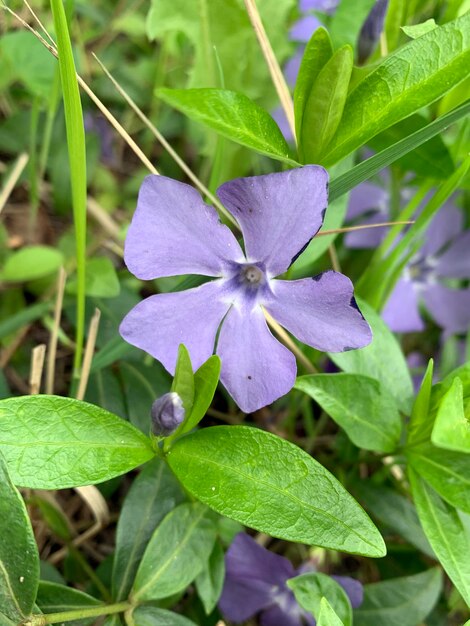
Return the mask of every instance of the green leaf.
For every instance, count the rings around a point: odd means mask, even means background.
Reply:
[[[26,506],[22,497],[13,484],[9,476],[6,463],[0,453],[0,602],[0,612],[16,622],[20,622],[31,613],[35,601],[39,577],[39,556]]]
[[[333,201],[362,182],[372,177],[380,171],[441,132],[450,125],[466,116],[470,110],[470,100],[435,120],[423,128],[404,138],[382,151],[357,165],[347,172],[333,179],[330,184],[329,201]]]
[[[470,455],[438,448],[428,442],[418,446],[414,446],[407,449],[407,456],[411,465],[416,472],[429,483],[434,490],[450,504],[470,515]]]
[[[358,36],[363,24],[374,4],[376,0],[355,0],[354,4],[347,0],[342,0],[336,10],[329,26],[329,30],[332,41],[335,48],[345,44],[348,44],[354,48],[356,47]]]
[[[435,136],[422,145],[414,149],[394,162],[406,171],[411,171],[427,178],[444,179],[450,176],[455,168],[453,161],[448,149],[441,137]],[[401,121],[370,140],[368,144],[374,151],[379,152],[397,143],[406,137],[410,136],[417,131],[426,127],[428,122],[424,116],[416,114]]]
[[[352,611],[349,599],[343,588],[331,577],[321,573],[311,572],[287,580],[287,585],[293,592],[297,601],[302,608],[311,613],[314,617],[318,618],[320,613],[320,604],[323,597],[327,599],[345,626],[352,626]]]
[[[314,32],[306,46],[305,50],[303,54],[294,90],[294,107],[296,131],[296,135],[299,139],[301,135],[301,130],[305,108],[312,88],[321,70],[333,54],[333,50],[330,38],[327,30],[322,27],[318,27]]]
[[[435,558],[434,553],[424,533],[419,521],[415,507],[408,499],[392,490],[381,485],[376,486],[366,481],[360,481],[355,486],[355,491],[369,512],[384,525],[400,535],[410,543],[429,556]]]
[[[434,568],[415,575],[385,581],[364,586],[364,600],[360,607],[354,610],[354,626],[406,626],[418,626],[432,610],[438,599],[442,588],[442,576],[440,568]]]
[[[70,398],[43,395],[12,398],[0,401],[0,450],[5,456],[13,482],[19,486],[43,489],[58,489],[98,483],[127,472],[148,460],[154,455],[149,439],[124,420],[96,406]]]
[[[344,46],[335,52],[333,56],[324,65],[312,87],[305,106],[302,121],[299,146],[299,151],[302,157],[302,161],[306,163],[321,163],[322,157],[331,141],[340,123],[348,91],[349,82],[353,65],[353,54],[351,46]]]
[[[399,444],[402,425],[399,413],[394,398],[383,386],[379,381],[368,377],[356,374],[319,374],[298,377],[294,388],[302,390],[314,399],[335,421],[340,427],[344,429],[351,440],[358,447],[379,452],[393,452]]]
[[[375,557],[384,556],[385,550],[382,538],[366,514],[339,482],[322,466],[297,446],[271,434],[246,426],[221,426],[202,429],[176,441],[167,457],[172,470],[190,493],[219,513],[275,537]]]
[[[319,617],[317,621],[317,626],[344,626],[344,623],[340,619],[325,597],[323,597],[320,602],[320,612]]]
[[[193,406],[195,389],[194,376],[190,356],[188,351],[184,344],[179,344],[178,353],[175,371],[175,373],[171,390],[177,393],[181,398],[183,402],[183,406],[188,416],[191,411]]]
[[[186,588],[196,577],[204,567],[214,546],[216,531],[213,521],[209,518],[207,508],[199,503],[189,503],[180,505],[167,515],[155,531],[145,551],[136,575],[132,596],[133,600],[141,602],[168,597]]]
[[[428,539],[441,564],[467,604],[470,604],[470,561],[467,556],[470,552],[470,539],[462,522],[455,509],[446,503],[413,469],[409,468],[409,475],[413,496],[421,523]]]
[[[47,302],[39,302],[22,310],[0,322],[0,340],[12,333],[26,325],[40,318],[53,308],[53,302],[49,301]]]
[[[431,18],[422,23],[406,26],[402,26],[401,28],[406,35],[411,38],[415,39],[422,36],[438,27],[438,26],[433,18]]]
[[[190,89],[186,90],[161,88],[157,91],[157,95],[163,100],[193,120],[200,122],[239,144],[246,146],[260,153],[293,165],[298,165],[291,155],[287,144],[277,124],[266,111],[243,94],[226,90],[209,88],[205,89]]]
[[[183,423],[180,430],[178,429],[175,435],[179,435],[190,431],[201,421],[210,406],[216,390],[220,374],[221,362],[219,356],[213,355],[194,373],[194,400],[192,408],[187,418]]]
[[[110,259],[106,257],[95,257],[87,260],[86,271],[86,285],[85,292],[87,296],[102,298],[113,298],[118,296],[120,292],[120,284],[114,267]],[[67,292],[73,294],[77,294],[77,279],[72,279],[67,282]]]
[[[195,580],[197,591],[205,611],[208,616],[214,609],[221,595],[225,576],[225,567],[224,552],[220,543],[216,541],[214,547],[207,563]]]
[[[370,345],[364,348],[341,353],[329,353],[329,356],[335,364],[347,373],[361,374],[375,379],[381,382],[383,387],[390,392],[395,399],[400,410],[407,413],[410,407],[410,400],[413,395],[413,387],[406,361],[398,343],[395,337],[383,320],[366,302],[358,299],[358,303],[360,308],[371,327],[373,332],[373,339]]]
[[[124,502],[117,527],[115,556],[113,563],[112,586],[113,598],[118,601],[127,598],[133,584],[136,573],[147,545],[155,529],[167,513],[184,501],[185,497],[178,482],[164,461],[158,457],[149,462],[135,480]]]
[[[431,436],[432,442],[437,446],[447,449],[466,453],[470,453],[470,420],[466,415],[464,409],[463,387],[461,379],[456,376],[452,385],[440,402]]]
[[[354,150],[382,131],[436,100],[461,81],[467,76],[470,57],[470,12],[454,21],[441,26],[400,48],[389,56],[361,81],[350,94],[346,102],[342,119],[336,135],[324,159],[326,164],[333,164]]]
[[[36,603],[43,613],[51,613],[78,610],[88,607],[94,607],[103,604],[94,597],[75,589],[55,583],[40,581]],[[90,625],[97,621],[95,617],[85,619],[78,619],[67,622],[67,626],[81,626]]]
[[[429,412],[431,394],[433,375],[433,359],[430,359],[418,393],[414,402],[408,427],[407,440],[408,446],[418,441],[429,438],[432,426],[432,421],[430,417]]]
[[[140,606],[134,610],[133,615],[134,623],[139,626],[196,626],[193,622],[186,618],[173,612],[151,606]]]
[[[9,256],[0,274],[0,280],[14,282],[25,282],[48,276],[56,272],[63,265],[64,259],[62,253],[56,249],[51,247],[40,245],[27,246]]]

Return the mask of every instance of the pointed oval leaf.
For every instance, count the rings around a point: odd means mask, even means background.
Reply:
[[[292,157],[288,146],[277,124],[266,111],[243,94],[227,90],[210,88],[181,90],[177,89],[160,88],[156,94],[164,101],[192,119],[212,128],[224,136],[240,144],[266,155],[293,165],[299,165]]]
[[[194,396],[194,401],[192,409],[187,420],[185,420],[181,427],[181,433],[178,432],[174,434],[182,434],[191,430],[199,423],[206,413],[211,403],[215,393],[219,379],[220,374],[221,362],[219,356],[213,355],[194,373],[194,383],[195,387]]]
[[[10,479],[5,461],[0,453],[0,613],[5,615],[16,623],[20,622],[29,615],[34,606],[39,578],[39,556],[30,521],[23,498],[17,490]]]
[[[186,414],[189,415],[193,405],[194,399],[194,376],[189,352],[184,344],[179,344],[178,353],[175,371],[175,373],[171,390],[177,393],[181,397]]]
[[[195,580],[197,591],[205,611],[208,616],[214,609],[221,595],[225,576],[225,567],[224,552],[220,542],[216,541],[212,552],[206,565]]]
[[[103,604],[99,600],[85,593],[67,586],[55,583],[40,581],[36,603],[43,613],[49,614],[67,611],[71,611],[98,606]],[[90,626],[97,621],[95,616],[87,619],[75,620],[71,622],[67,622],[67,626]]]
[[[287,581],[287,585],[293,592],[297,601],[304,609],[312,614],[318,619],[321,609],[321,600],[323,597],[327,599],[345,626],[352,626],[352,609],[348,596],[342,587],[331,577],[321,573],[314,572],[310,572],[291,579]]]
[[[135,624],[139,626],[196,626],[196,624],[185,617],[168,610],[150,606],[141,606],[136,608],[132,615]]]
[[[155,458],[150,461],[135,480],[125,499],[117,527],[116,542],[116,548],[113,563],[112,585],[113,599],[120,600],[126,599],[132,587],[137,570],[147,545],[155,529],[165,516],[185,499],[180,485],[164,461],[160,458]]]
[[[467,557],[470,553],[470,538],[456,510],[445,502],[414,470],[410,468],[409,475],[413,496],[421,523],[428,539],[435,553],[446,572],[468,605],[470,605],[470,561]]]
[[[352,497],[326,469],[298,447],[274,435],[247,426],[209,427],[188,435],[176,441],[167,458],[171,467],[186,489],[200,500],[221,514],[276,537],[374,557],[385,555],[383,539],[364,511]]]
[[[457,19],[437,28],[400,48],[389,56],[361,81],[350,94],[346,102],[343,116],[338,131],[325,156],[325,163],[331,165],[365,143],[375,135],[436,100],[467,76],[470,59],[470,12]]]
[[[431,437],[433,443],[437,446],[451,450],[469,454],[470,452],[470,420],[466,415],[464,409],[463,387],[461,379],[456,376],[452,385],[442,399],[438,409]]]
[[[12,398],[0,401],[0,450],[6,459],[13,482],[18,486],[42,489],[58,489],[98,483],[127,472],[153,457],[154,453],[149,439],[126,421],[97,406],[74,399],[56,396],[40,395]]]
[[[319,618],[317,622],[317,626],[344,626],[344,624],[338,616],[325,597],[322,597],[320,604],[320,613]]]
[[[394,399],[378,380],[356,374],[319,374],[298,377],[294,388],[302,390],[315,400],[335,421],[340,427],[344,429],[351,440],[358,447],[379,452],[393,452],[399,444],[401,431],[401,419]]]
[[[187,587],[198,575],[206,563],[213,548],[216,535],[216,528],[214,523],[208,515],[208,509],[200,503],[189,503],[180,505],[167,515],[154,533],[145,551],[136,576],[132,594],[133,599],[140,602],[161,599],[177,593]]]
[[[409,444],[428,438],[432,427],[432,420],[429,414],[434,364],[433,359],[430,359],[418,393],[414,402],[408,427],[407,442]]]
[[[354,610],[354,626],[404,626],[415,626],[422,623],[426,616],[431,612],[439,597],[442,587],[442,574],[440,568],[434,568],[416,575],[398,578],[364,586],[364,600],[361,606]]]

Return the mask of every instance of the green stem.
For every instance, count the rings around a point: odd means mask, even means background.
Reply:
[[[109,601],[111,600],[111,595],[108,590],[104,584],[79,550],[71,543],[68,546],[68,548],[70,553],[76,560],[82,568],[83,570],[89,577],[92,582],[96,587],[98,589],[104,600]]]
[[[31,210],[29,218],[28,231],[28,238],[30,240],[36,228],[39,201],[37,155],[37,136],[38,122],[40,110],[40,99],[36,96],[33,101],[31,113],[30,130],[30,149],[29,170],[30,204]]]
[[[132,608],[133,605],[128,602],[123,602],[114,604],[80,609],[55,613],[38,615],[32,615],[26,626],[44,626],[48,624],[54,624],[71,621],[114,614],[127,611]]]

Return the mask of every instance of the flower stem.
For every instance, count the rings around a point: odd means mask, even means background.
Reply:
[[[134,606],[128,602],[122,602],[114,604],[90,607],[74,610],[48,614],[36,615],[31,616],[30,620],[24,624],[26,626],[45,626],[48,624],[54,624],[88,618],[91,617],[96,617],[118,613],[127,611]]]

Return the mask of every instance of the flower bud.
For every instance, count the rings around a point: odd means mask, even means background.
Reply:
[[[374,50],[380,38],[381,33],[384,27],[385,16],[387,11],[389,0],[376,0],[376,1],[364,23],[360,32],[358,42],[358,59],[360,63],[364,63]]]
[[[153,404],[151,408],[152,431],[155,436],[164,437],[171,435],[183,421],[185,416],[185,411],[181,397],[175,392],[169,392],[157,399]]]

